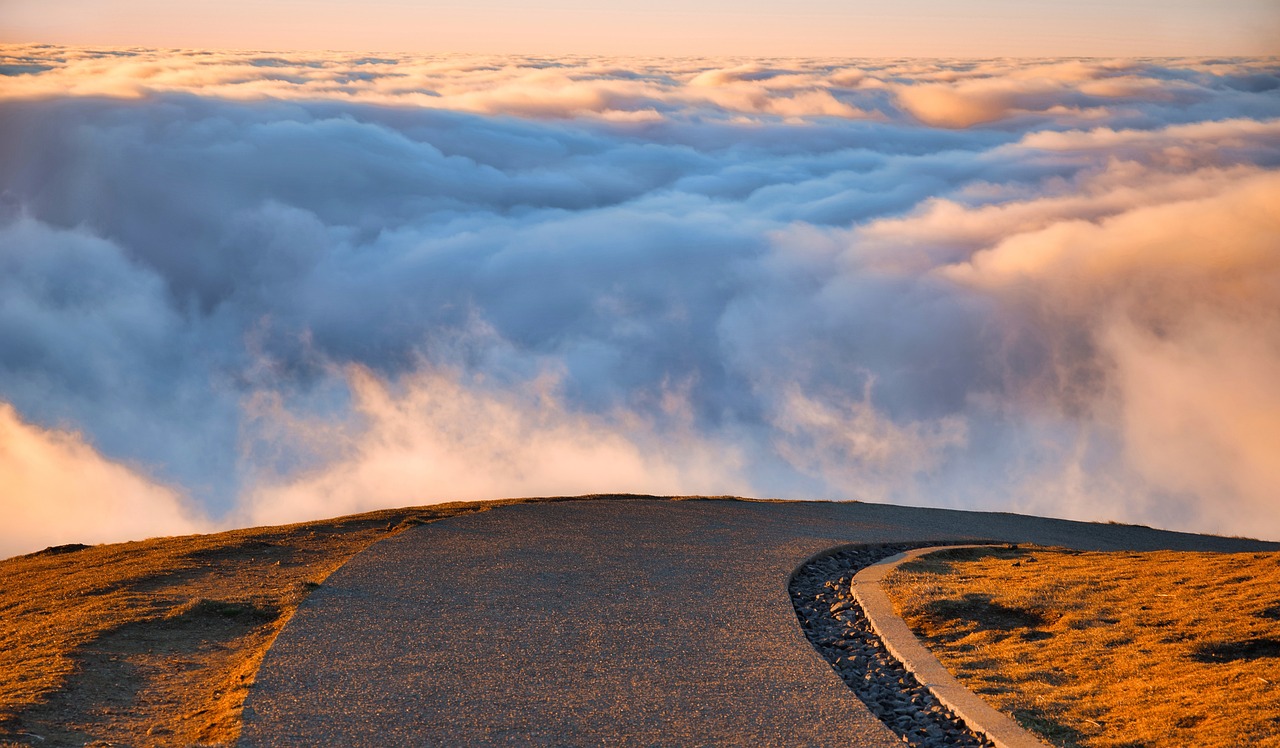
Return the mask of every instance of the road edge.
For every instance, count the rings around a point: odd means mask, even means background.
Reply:
[[[1012,718],[996,710],[958,681],[923,644],[894,610],[880,583],[901,564],[934,552],[964,548],[1000,547],[991,544],[934,546],[909,550],[881,560],[857,573],[851,583],[852,593],[866,616],[872,628],[892,655],[944,704],[973,730],[985,735],[1000,748],[1046,748],[1048,744],[1016,723]]]

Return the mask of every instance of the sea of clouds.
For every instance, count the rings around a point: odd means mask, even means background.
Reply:
[[[7,45],[0,59],[0,556],[64,542],[93,542],[312,518],[435,501],[592,492],[699,493],[866,500],[1134,522],[1280,539],[1280,60],[776,60],[552,58],[161,51]]]

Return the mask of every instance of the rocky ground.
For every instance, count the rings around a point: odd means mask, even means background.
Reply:
[[[851,582],[858,571],[882,559],[916,546],[901,544],[841,550],[808,563],[795,575],[790,586],[790,594],[803,630],[812,644],[871,711],[909,745],[924,748],[995,746],[984,736],[974,732],[937,700],[931,692],[887,652],[852,595]]]

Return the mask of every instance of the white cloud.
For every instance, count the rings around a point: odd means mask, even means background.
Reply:
[[[0,503],[5,518],[0,530],[0,558],[61,544],[117,542],[156,536],[208,531],[211,525],[183,500],[176,490],[156,484],[142,473],[103,458],[75,432],[38,428],[21,420],[10,404],[0,402],[0,484],[5,488]]]
[[[1280,536],[1275,474],[1266,460],[1274,424],[1241,403],[1265,403],[1276,366],[1280,75],[1271,60],[1045,61],[536,59],[518,57],[321,55],[46,48],[4,46],[0,150],[0,397],[22,415],[8,438],[76,429],[78,449],[160,505],[182,494],[213,518],[268,522],[429,500],[580,491],[743,492],[797,497],[872,497]]]
[[[931,473],[965,445],[967,438],[965,420],[954,415],[927,422],[897,423],[875,409],[871,399],[873,382],[869,380],[861,399],[831,403],[806,394],[793,386],[783,393],[771,422],[776,429],[775,445],[782,458],[803,471],[818,474],[850,494],[874,501],[913,500],[917,498],[914,481],[923,474]]]
[[[312,467],[262,479],[241,508],[241,520],[255,524],[298,521],[319,515],[339,515],[382,507],[512,496],[572,495],[622,492],[677,495],[730,493],[748,489],[739,477],[743,460],[732,446],[719,445],[691,432],[679,412],[683,407],[677,392],[664,397],[664,416],[686,425],[658,432],[647,417],[621,410],[606,414],[577,413],[565,406],[556,377],[547,374],[513,388],[493,389],[458,372],[427,367],[388,384],[361,367],[351,367],[345,375],[355,401],[350,420],[340,422],[289,413],[281,400],[267,397],[257,417],[267,419],[277,430],[276,437],[312,452]]]

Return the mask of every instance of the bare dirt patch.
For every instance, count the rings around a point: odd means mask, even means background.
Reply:
[[[899,612],[959,681],[1055,745],[1116,748],[1146,746],[1280,746],[1280,553],[1088,553],[1068,550],[1023,547],[945,551],[902,566],[884,585]]]
[[[376,512],[308,523],[97,546],[67,545],[0,561],[0,745],[182,745],[228,745],[240,734],[242,707],[265,652],[303,599],[348,559],[372,543],[413,526],[526,500],[456,503]]]

